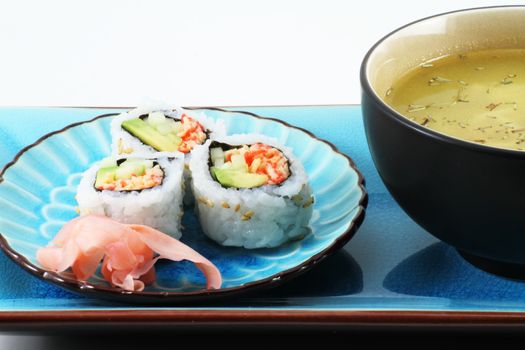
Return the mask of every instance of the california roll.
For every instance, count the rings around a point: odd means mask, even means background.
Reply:
[[[272,138],[255,134],[238,134],[211,140],[202,147],[195,150],[190,163],[193,178],[192,185],[196,201],[196,208],[202,228],[206,235],[223,245],[250,248],[276,247],[289,240],[302,238],[310,231],[308,226],[314,201],[305,171],[301,163],[293,154],[291,150]]]
[[[112,121],[111,130],[113,143],[112,148],[115,155],[139,153],[170,152],[181,152],[185,154],[190,153],[195,146],[203,144],[215,130],[217,124],[200,112],[187,111],[180,108],[159,110],[147,108],[138,108],[116,116]]]
[[[132,157],[106,158],[92,166],[85,172],[77,189],[76,197],[81,215],[95,214],[108,216],[124,224],[141,224],[151,226],[176,238],[181,238],[180,220],[182,216],[183,180],[183,158],[172,158],[170,154],[157,153],[155,157],[141,156],[136,155]]]

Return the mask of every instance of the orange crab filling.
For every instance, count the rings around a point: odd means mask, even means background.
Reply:
[[[131,174],[131,177],[127,179],[115,179],[114,181],[97,186],[96,187],[97,190],[126,191],[141,190],[151,188],[161,185],[164,177],[164,173],[158,164],[149,169],[146,169],[144,174],[139,176],[135,174]]]
[[[226,161],[231,161],[231,157],[238,154],[243,156],[248,166],[249,173],[263,174],[268,176],[267,184],[272,185],[280,184],[290,176],[290,172],[287,159],[281,151],[268,145],[260,143],[257,143],[249,146],[247,145],[242,146],[242,147],[225,151],[225,157]]]
[[[194,147],[201,144],[206,140],[207,136],[205,132],[205,128],[197,121],[185,114],[183,114],[180,121],[182,128],[176,135],[181,138],[182,142],[179,146],[178,150],[183,153],[187,153],[191,151]]]

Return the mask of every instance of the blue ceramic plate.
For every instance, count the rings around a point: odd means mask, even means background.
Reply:
[[[0,245],[7,255],[32,274],[70,290],[98,297],[127,302],[154,303],[177,303],[210,300],[279,284],[303,272],[347,243],[363,220],[367,197],[362,176],[350,158],[338,152],[333,145],[318,139],[310,133],[277,120],[259,117],[248,112],[234,112],[217,109],[204,109],[211,118],[224,120],[228,133],[262,133],[276,138],[293,149],[305,166],[315,197],[314,212],[310,225],[313,232],[302,240],[286,244],[278,248],[252,250],[222,247],[205,237],[192,211],[186,211],[183,221],[184,230],[182,241],[197,250],[217,265],[223,276],[223,287],[218,290],[203,290],[204,278],[191,263],[183,262],[178,263],[162,261],[157,264],[157,281],[142,292],[130,292],[110,287],[99,274],[85,283],[74,280],[67,274],[59,274],[42,270],[35,259],[38,248],[48,244],[65,222],[77,216],[74,195],[82,173],[94,162],[108,155],[110,151],[109,123],[112,115],[103,115],[89,121],[73,124],[61,130],[48,134],[21,151],[3,170],[0,179],[0,201],[2,208],[0,215]]]

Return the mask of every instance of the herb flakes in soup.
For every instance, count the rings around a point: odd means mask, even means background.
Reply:
[[[476,143],[515,150],[525,150],[525,86],[525,49],[498,49],[472,52],[459,55],[446,56],[423,63],[403,75],[386,93],[385,100],[394,109],[416,123],[444,134]]]

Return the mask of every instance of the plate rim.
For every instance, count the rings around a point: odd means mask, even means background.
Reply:
[[[365,178],[351,157],[339,151],[335,145],[328,141],[317,137],[310,131],[276,118],[262,116],[252,112],[239,110],[229,110],[217,107],[182,107],[188,110],[208,110],[236,114],[243,114],[254,118],[276,122],[288,128],[299,130],[311,138],[327,145],[335,153],[340,155],[347,160],[349,168],[357,174],[357,185],[362,193],[357,204],[357,213],[344,232],[334,239],[332,243],[318,253],[311,256],[302,263],[276,273],[268,277],[243,284],[239,286],[208,290],[204,289],[196,291],[182,292],[127,291],[113,287],[96,285],[76,280],[42,268],[32,263],[23,255],[19,253],[10,246],[4,235],[0,231],[0,249],[15,263],[31,274],[45,281],[79,294],[87,296],[91,295],[98,299],[112,299],[120,302],[141,303],[183,303],[200,300],[211,301],[269,287],[277,286],[309,270],[318,263],[341,248],[353,237],[364,220],[368,199],[368,193],[365,187]],[[22,148],[0,171],[0,185],[4,180],[4,173],[17,162],[24,153],[40,144],[50,137],[64,132],[75,127],[120,114],[118,113],[105,113],[90,119],[73,123],[48,133],[42,136],[34,142]],[[129,299],[124,301],[123,297]]]

